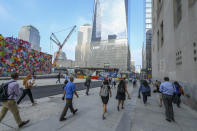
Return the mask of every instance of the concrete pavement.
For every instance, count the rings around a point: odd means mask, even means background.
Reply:
[[[99,94],[99,88],[94,88],[90,90],[90,95],[86,96],[84,90],[78,92],[80,96],[77,100],[76,96],[74,99],[74,108],[80,109],[74,117],[69,110],[67,114],[68,120],[63,122],[59,122],[59,117],[65,105],[65,101],[61,100],[62,95],[53,96],[37,99],[38,105],[32,107],[30,101],[25,101],[23,104],[19,105],[20,109],[20,113],[23,120],[31,119],[30,125],[20,130],[29,131],[48,131],[65,130],[74,131],[78,130],[83,131],[118,131],[116,130],[131,126],[129,121],[125,122],[127,123],[120,124],[122,120],[124,120],[125,113],[126,109],[119,112],[117,110],[117,102],[115,99],[116,90],[113,88],[113,94],[112,98],[110,98],[108,106],[108,112],[106,116],[107,120],[102,120],[102,103]],[[18,128],[12,116],[9,112],[4,119],[3,122],[9,125],[11,125],[15,128]],[[13,130],[13,128],[10,128],[1,124],[0,125],[0,130]],[[126,108],[127,104],[132,102],[131,100],[127,100],[125,108]],[[132,88],[130,86],[129,91],[131,92]]]
[[[181,104],[181,108],[177,108],[177,106],[173,104],[175,120],[177,122],[172,122],[170,123],[165,120],[165,111],[164,106],[161,108],[158,103],[157,100],[157,93],[152,93],[151,95],[153,96],[149,97],[148,98],[148,103],[146,106],[143,104],[142,97],[141,99],[137,99],[136,104],[134,111],[134,116],[132,116],[132,129],[130,130],[135,131],[196,131],[197,129],[197,112],[193,110],[187,106],[183,104]],[[136,98],[138,96],[137,89],[134,88],[133,93],[133,97],[135,94]]]
[[[61,100],[62,95],[53,96],[37,99],[38,105],[32,107],[30,102],[26,101],[19,106],[22,119],[24,120],[31,119],[30,124],[23,128],[22,131],[60,131],[66,131],[64,130],[73,131],[79,130],[82,131],[159,131],[196,131],[197,125],[197,113],[193,110],[186,106],[182,104],[180,109],[174,106],[175,118],[176,122],[169,123],[165,119],[164,111],[164,107],[160,108],[157,102],[157,94],[152,93],[152,96],[148,98],[148,103],[145,107],[141,99],[137,99],[138,93],[138,87],[132,88],[132,86],[129,86],[129,92],[132,92],[131,100],[126,100],[125,105],[125,109],[118,112],[117,109],[117,100],[115,99],[116,91],[117,90],[113,89],[113,95],[111,99],[110,97],[109,103],[107,108],[108,112],[106,116],[106,120],[102,120],[102,104],[101,100],[99,96],[99,88],[92,88],[90,91],[90,96],[86,96],[84,90],[78,92],[80,97],[78,98],[74,97],[74,108],[78,108],[79,110],[75,116],[72,115],[69,110],[67,114],[67,120],[59,123],[59,117],[65,105],[65,101]],[[12,116],[9,112],[4,119],[3,122],[16,128],[18,128]],[[1,124],[0,125],[0,131],[14,130],[14,129]]]

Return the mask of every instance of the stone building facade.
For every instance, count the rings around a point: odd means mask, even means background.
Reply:
[[[188,94],[192,97],[189,98],[191,101],[190,105],[197,110],[197,94],[196,96],[197,90],[197,27],[197,0],[153,0],[152,5],[153,6],[152,11],[153,30],[152,43],[152,74],[154,79],[163,79],[164,76],[168,76],[172,81],[179,81],[182,85],[186,94]],[[183,96],[185,103],[188,98],[184,97]]]

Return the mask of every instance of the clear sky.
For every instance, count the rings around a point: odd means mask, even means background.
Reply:
[[[56,32],[64,29],[68,29],[66,31],[62,32],[56,34],[60,41],[63,41],[68,33],[72,26],[77,25],[77,27],[84,24],[88,23],[92,24],[93,8],[94,0],[34,0],[0,0],[0,34],[6,37],[11,36],[18,37],[18,32],[22,26],[27,25],[32,25],[36,27],[40,32],[41,40],[40,44],[43,52],[46,52],[52,54],[57,51],[57,47],[54,43],[52,47],[49,38],[52,32]],[[143,4],[143,0],[129,0],[129,29],[130,33],[129,37],[132,59],[136,60],[136,65],[141,65],[141,52],[142,44],[144,39],[144,35],[143,30],[144,32]],[[75,59],[75,47],[77,43],[77,33],[78,27],[68,41],[63,49],[69,59]]]

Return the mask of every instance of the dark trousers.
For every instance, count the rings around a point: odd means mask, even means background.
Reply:
[[[174,98],[170,95],[162,94],[163,101],[165,108],[166,119],[170,120],[174,120],[174,115],[173,111],[172,98]]]
[[[57,78],[59,79],[55,82],[57,83],[57,82],[61,83],[60,80],[60,78]]]
[[[22,96],[21,96],[17,102],[17,104],[19,104],[23,98],[27,95],[28,95],[32,103],[34,103],[34,102],[32,94],[31,89],[24,89],[23,92]]]
[[[181,98],[180,100],[181,94],[177,94],[177,106],[179,107],[181,102]]]
[[[68,108],[70,108],[70,110],[73,114],[74,112],[74,110],[72,102],[72,98],[67,99],[69,98],[66,99],[66,104],[60,117],[60,120],[62,120],[66,115]]]
[[[90,85],[86,86],[86,95],[88,95],[90,86],[88,86]]]
[[[144,93],[142,93],[143,97],[143,101],[145,105],[147,101],[147,95]]]

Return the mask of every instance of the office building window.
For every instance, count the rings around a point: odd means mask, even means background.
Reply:
[[[161,32],[161,47],[162,47],[164,42],[164,38],[163,25],[163,20],[160,26]]]
[[[175,0],[173,1],[174,5],[174,22],[176,28],[179,24],[182,18],[182,0]]]
[[[163,0],[157,0],[157,16],[159,16],[163,3]]]
[[[176,53],[176,64],[177,66],[182,65],[182,51],[180,50],[179,49]]]
[[[196,47],[196,43],[194,41],[193,46]]]
[[[193,44],[194,49],[193,54],[194,52],[194,62],[197,62],[197,49],[195,41]]]
[[[159,38],[160,40],[159,30],[157,33],[157,48],[159,53],[159,49],[160,42]]]
[[[188,0],[188,4],[190,8],[191,7],[195,4],[197,0]]]

